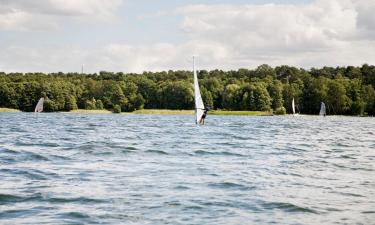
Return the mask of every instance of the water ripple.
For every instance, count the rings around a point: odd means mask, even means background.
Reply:
[[[224,224],[372,224],[375,218],[375,180],[374,176],[375,146],[375,120],[371,118],[349,117],[286,116],[260,117],[234,117],[208,116],[206,126],[196,127],[192,116],[135,115],[128,114],[90,115],[85,114],[43,113],[37,116],[30,113],[0,113],[0,224]]]

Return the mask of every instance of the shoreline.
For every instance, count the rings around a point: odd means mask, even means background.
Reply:
[[[194,110],[182,110],[160,109],[140,109],[142,110],[138,110],[131,112],[123,112],[120,114],[129,114],[158,115],[194,115]],[[211,115],[235,116],[270,116],[274,115],[270,112],[254,111],[236,111],[214,110],[210,110],[208,114]],[[114,112],[107,110],[94,110],[76,109],[78,110],[73,110],[66,112],[61,112],[59,113],[80,114],[111,114]],[[5,112],[3,113],[10,112],[23,112],[21,111],[16,109],[6,108],[0,108],[0,113]],[[55,112],[58,113],[60,112]]]
[[[271,112],[267,111],[237,111],[215,110],[210,110],[207,115],[230,116],[293,116],[293,114],[276,115]],[[130,112],[122,112],[118,114],[129,114],[152,115],[194,115],[194,110],[183,110],[161,109],[143,109]],[[56,113],[80,114],[112,114],[113,112],[105,109],[101,110],[94,110],[79,109],[73,110],[67,112],[65,111],[53,112]],[[21,113],[23,112],[17,109],[7,108],[0,108],[0,113]],[[374,117],[372,116],[348,115],[327,115],[327,117],[334,116],[357,117]],[[299,114],[295,117],[302,116],[318,116],[320,115]]]
[[[78,109],[76,110],[72,110],[65,113],[76,114],[110,114],[114,112],[107,110],[88,110],[82,109]]]
[[[159,109],[143,109],[141,110],[137,110],[133,112],[130,112],[130,114],[147,114],[166,115],[194,115],[194,110],[179,110]],[[212,115],[233,116],[270,116],[274,115],[270,112],[256,111],[234,111],[214,110],[210,110],[207,115]]]
[[[5,108],[0,108],[0,113],[4,113],[17,112],[23,112],[19,110],[18,109],[6,108]]]

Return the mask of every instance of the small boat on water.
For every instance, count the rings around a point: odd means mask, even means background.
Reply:
[[[196,124],[200,124],[200,123],[202,116],[204,113],[205,108],[201,95],[198,81],[197,74],[195,66],[195,57],[193,57],[193,67],[194,85],[194,92],[195,110],[195,118]]]
[[[42,98],[40,98],[35,108],[34,112],[39,113],[43,111],[44,100],[43,96]]]
[[[321,116],[326,116],[326,107],[324,102],[321,102],[321,106],[319,114]]]

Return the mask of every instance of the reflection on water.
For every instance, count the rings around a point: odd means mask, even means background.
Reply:
[[[197,127],[192,116],[129,115],[41,114],[37,116],[31,113],[0,113],[0,224],[28,223],[33,224],[89,224],[93,223],[116,224],[262,224],[276,223],[280,224],[369,224],[375,222],[375,122],[374,118],[300,116],[296,117],[232,117],[208,116],[205,126]]]

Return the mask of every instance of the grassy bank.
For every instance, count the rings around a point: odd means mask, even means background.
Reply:
[[[68,112],[71,113],[80,113],[95,114],[108,114],[113,112],[106,110],[90,110],[78,109],[76,110],[72,110]]]
[[[271,112],[255,111],[229,111],[215,110],[211,110],[207,113],[210,115],[217,115],[238,116],[269,116],[273,114]],[[155,109],[144,109],[142,110],[138,110],[131,113],[136,114],[151,114],[170,115],[192,115],[194,114],[194,110],[175,110]]]
[[[231,111],[215,110],[211,110],[213,111],[209,111],[209,115],[220,115],[237,116],[269,116],[273,115],[272,112],[262,111]]]
[[[140,110],[137,110],[133,112],[130,113],[135,114],[148,114],[169,115],[192,115],[194,114],[194,110],[179,110],[159,109],[144,109]],[[268,116],[273,114],[269,112],[255,111],[232,111],[214,110],[210,110],[208,114],[211,115],[215,115],[236,116]],[[106,110],[92,110],[78,109],[76,110],[72,110],[68,112],[71,113],[75,113],[80,114],[78,113],[93,114],[107,114],[112,113],[112,111]],[[0,113],[3,112],[21,112],[20,110],[8,108],[0,108]]]
[[[8,108],[0,108],[0,112],[22,112],[20,110]]]
[[[192,115],[194,114],[194,110],[177,110],[159,109],[143,109],[141,110],[137,110],[131,113],[136,114],[152,114],[169,115]]]

